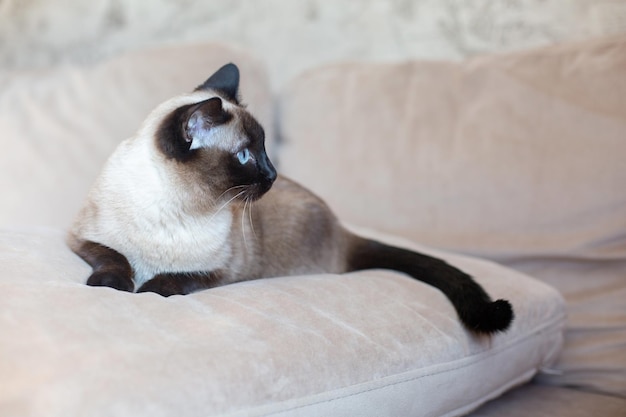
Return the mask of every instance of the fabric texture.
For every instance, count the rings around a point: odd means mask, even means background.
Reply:
[[[486,57],[463,63],[415,62],[392,64],[342,63],[311,71],[296,79],[282,95],[280,118],[281,143],[279,165],[283,172],[320,194],[342,219],[438,247],[495,260],[553,284],[564,294],[568,303],[569,322],[564,353],[553,375],[542,377],[543,382],[585,388],[626,397],[626,173],[626,77],[626,39],[614,38],[552,47],[518,54]]]
[[[67,227],[80,207],[87,192],[104,162],[118,143],[135,133],[149,112],[161,102],[174,96],[190,91],[203,82],[217,69],[228,62],[235,62],[241,70],[241,90],[244,101],[266,129],[268,138],[273,138],[271,96],[264,67],[246,52],[215,43],[158,48],[130,53],[90,67],[65,67],[31,73],[17,72],[0,72],[0,145],[4,151],[0,155],[0,193],[2,197],[0,208],[0,227],[16,227],[22,225],[37,225]]]
[[[167,416],[300,416],[461,415],[529,378],[556,359],[561,346],[564,309],[562,297],[550,286],[490,262],[434,252],[474,275],[494,297],[506,297],[512,302],[517,316],[508,332],[491,337],[475,338],[462,328],[449,301],[434,288],[392,272],[370,271],[337,276],[320,275],[259,280],[217,288],[187,296],[161,297],[155,294],[134,294],[83,285],[90,269],[64,245],[62,233],[51,229],[26,232],[3,232],[0,239],[0,414],[10,416]],[[406,243],[415,249],[427,249]]]

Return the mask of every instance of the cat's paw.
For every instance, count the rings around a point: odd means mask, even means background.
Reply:
[[[134,286],[133,282],[129,277],[114,273],[110,272],[95,272],[87,279],[87,285],[94,286],[101,286],[110,287],[122,291],[132,292],[134,290]]]
[[[173,282],[166,280],[155,278],[143,284],[137,291],[137,293],[147,292],[151,292],[156,293],[164,297],[168,297],[173,295],[184,294],[181,288]]]

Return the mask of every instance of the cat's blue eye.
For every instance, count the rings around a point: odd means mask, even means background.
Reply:
[[[249,148],[244,148],[243,150],[239,151],[236,155],[239,161],[242,165],[244,165],[249,161],[251,157],[250,152],[248,149]]]

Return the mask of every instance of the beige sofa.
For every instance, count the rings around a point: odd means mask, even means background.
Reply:
[[[271,94],[262,63],[245,52],[221,45],[191,45],[135,52],[88,68],[58,68],[42,73],[0,73],[1,179],[0,252],[0,415],[15,416],[397,416],[504,416],[623,416],[626,409],[626,82],[626,41],[606,39],[504,56],[487,57],[464,63],[409,62],[392,64],[340,63],[304,73],[276,98]],[[229,60],[241,66],[243,99],[266,128],[269,149],[280,170],[326,198],[342,220],[364,233],[441,256],[472,273],[494,296],[511,299],[517,317],[508,333],[477,339],[462,329],[446,299],[435,290],[395,273],[374,271],[338,276],[286,277],[242,283],[182,297],[131,294],[83,285],[90,269],[64,246],[64,231],[106,157],[121,139],[132,134],[148,111],[160,101],[192,88]]]

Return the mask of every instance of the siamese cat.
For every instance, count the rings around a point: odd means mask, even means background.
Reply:
[[[245,280],[302,274],[341,273],[366,269],[389,269],[402,272],[441,290],[453,304],[462,323],[472,332],[486,334],[506,330],[513,318],[513,309],[507,300],[492,301],[484,289],[467,274],[439,259],[357,236],[343,228],[324,202],[303,187],[279,175],[266,154],[263,128],[238,100],[239,72],[235,64],[226,64],[192,92],[166,101],[153,110],[134,137],[122,142],[108,160],[90,192],[70,231],[68,242],[70,248],[94,269],[86,284],[93,286],[107,286],[123,291],[154,292],[164,296],[183,294]]]

